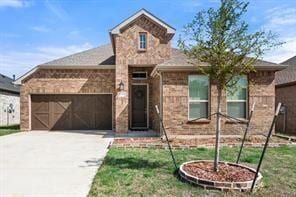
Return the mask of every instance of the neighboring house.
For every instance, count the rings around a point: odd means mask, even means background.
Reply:
[[[194,119],[206,116],[216,111],[217,90],[215,84],[210,83],[208,77],[198,72],[197,67],[189,64],[184,54],[179,50],[171,47],[171,42],[176,30],[172,27],[147,11],[142,9],[109,31],[111,44],[106,45],[75,54],[43,64],[39,65],[17,80],[17,83],[22,85],[21,90],[21,130],[93,129],[106,129],[118,132],[127,132],[133,130],[143,130],[150,129],[156,131],[160,130],[159,122],[154,105],[159,106],[165,127],[170,134],[215,134],[215,117],[194,121]],[[281,70],[284,66],[264,61],[258,61],[255,66],[257,72],[241,77],[239,93],[227,98],[224,93],[222,104],[222,111],[238,118],[244,119],[248,118],[249,109],[253,102],[256,102],[256,111],[253,118],[253,129],[261,132],[269,129],[274,113],[275,95],[274,75],[276,71]],[[225,121],[222,125],[223,134],[240,134],[242,125],[237,125],[230,121]],[[203,63],[198,66],[208,66]]]
[[[20,122],[20,89],[18,85],[14,85],[13,83],[13,79],[10,78],[4,75],[0,74],[0,126],[4,126],[8,125],[19,124]]]
[[[292,133],[296,134],[296,56],[293,57],[283,62],[282,64],[287,65],[289,65],[288,68],[278,72],[276,72],[276,104],[280,102],[284,104],[286,107],[286,113],[280,115],[278,120],[276,124],[276,131],[279,132],[288,133]]]

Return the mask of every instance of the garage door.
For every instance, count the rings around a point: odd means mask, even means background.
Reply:
[[[91,129],[112,130],[112,94],[103,94],[101,95],[32,95],[31,100],[31,125],[33,130],[87,130]]]

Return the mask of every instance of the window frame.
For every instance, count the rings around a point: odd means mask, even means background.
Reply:
[[[146,51],[148,47],[148,33],[146,32],[139,32],[138,37],[138,50],[141,51]],[[145,35],[145,37],[146,39],[145,38],[146,43],[145,44],[145,48],[141,48],[141,35]]]
[[[132,79],[135,80],[147,80],[148,79],[148,75],[147,71],[136,71],[132,72]],[[134,78],[133,76],[134,72],[136,75],[138,73],[143,74],[144,73],[146,77],[142,78],[144,77]]]
[[[190,118],[190,104],[193,103],[199,103],[197,102],[203,103],[207,103],[207,112],[208,116],[209,116],[210,109],[211,93],[211,83],[209,77],[208,78],[208,100],[191,100],[190,97],[190,89],[189,78],[193,76],[206,76],[208,75],[196,74],[191,74],[189,75],[188,76],[188,91],[187,106],[188,112],[187,117],[188,121],[193,121],[199,118]],[[210,117],[205,117],[200,117],[200,119],[196,121],[202,121],[206,120],[206,121],[210,120]]]
[[[247,82],[246,93],[246,99],[244,100],[228,100],[228,94],[226,89],[226,114],[229,115],[228,112],[228,105],[229,101],[231,103],[236,103],[245,102],[246,111],[245,112],[245,116],[244,118],[234,117],[234,118],[243,120],[247,120],[249,115],[249,79],[248,75],[242,75],[239,77],[246,77]]]

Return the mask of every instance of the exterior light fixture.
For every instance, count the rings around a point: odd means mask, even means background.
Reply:
[[[122,91],[124,90],[124,84],[122,80],[121,81],[119,84],[119,90]]]

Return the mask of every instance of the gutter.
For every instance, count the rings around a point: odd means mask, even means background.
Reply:
[[[196,71],[198,67],[199,66],[190,65],[192,66],[179,66],[175,65],[169,66],[157,65],[152,71],[150,75],[152,76],[152,77],[156,75],[157,71]],[[284,66],[280,65],[282,66],[254,66],[255,70],[262,71],[279,71],[284,69],[288,67]],[[207,68],[209,66],[203,66],[203,68]]]
[[[159,106],[160,104],[159,108],[160,112],[159,111],[161,119],[163,118],[163,117],[162,113],[163,115],[163,81],[162,74],[160,72],[156,71],[154,77],[155,75],[159,76],[159,85],[160,95]],[[161,137],[164,134],[160,132],[163,130],[161,129],[161,125],[159,125],[159,129]]]
[[[280,84],[276,84],[275,87],[277,88],[281,88],[291,86],[296,85],[296,81],[291,81],[293,82],[289,82]]]

